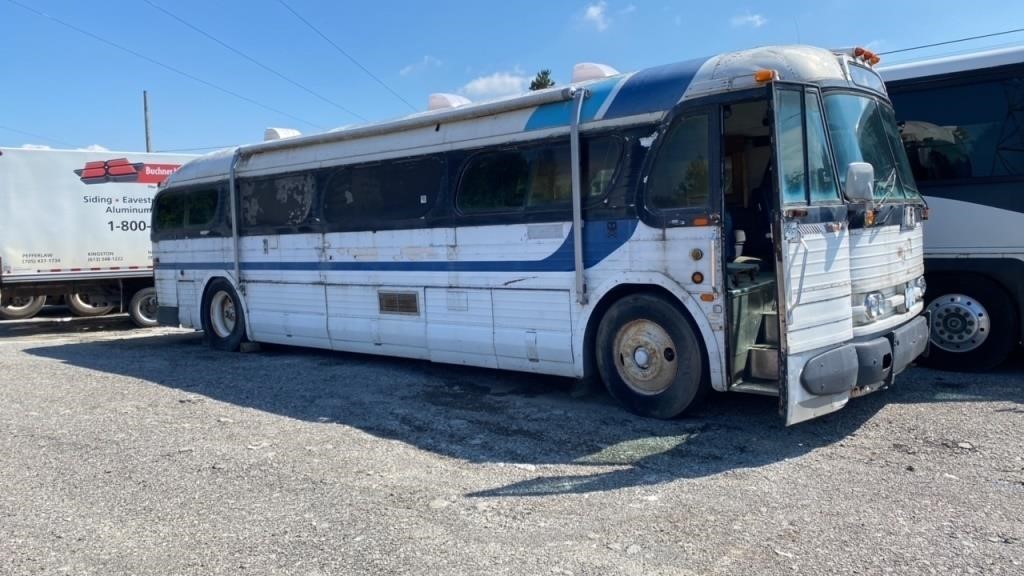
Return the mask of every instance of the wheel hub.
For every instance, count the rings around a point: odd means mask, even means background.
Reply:
[[[931,340],[934,345],[948,352],[963,353],[977,349],[986,341],[990,332],[990,318],[986,309],[974,298],[961,294],[946,294],[935,299],[928,307],[928,311],[931,315]]]
[[[675,345],[670,335],[657,323],[647,320],[635,320],[623,326],[616,335],[614,346],[616,357],[616,367],[619,375],[628,387],[639,394],[654,395],[663,392],[673,384],[677,371]]]
[[[215,294],[211,300],[210,306],[211,310],[210,318],[212,326],[211,327],[217,336],[221,338],[227,338],[234,332],[236,321],[236,317],[235,304],[232,297],[226,292],[220,291]]]

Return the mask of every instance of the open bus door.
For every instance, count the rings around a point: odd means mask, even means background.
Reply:
[[[836,177],[827,142],[819,92],[814,87],[776,82],[773,87],[775,181],[777,202],[772,225],[776,260],[780,338],[779,361],[780,410],[788,426],[843,408],[857,379],[858,362],[856,350],[849,343],[853,336],[849,236],[846,207],[840,199]]]

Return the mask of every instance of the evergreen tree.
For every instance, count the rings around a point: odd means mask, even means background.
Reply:
[[[532,81],[529,87],[531,91],[541,90],[546,88],[553,87],[556,83],[550,78],[550,69],[545,69],[540,71]]]

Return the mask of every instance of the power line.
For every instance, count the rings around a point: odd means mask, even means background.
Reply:
[[[211,88],[272,112],[320,129],[325,128],[312,122],[272,107],[179,69],[159,61],[126,47],[101,37],[93,33],[26,5],[16,0],[6,0],[10,3],[30,12],[59,24],[107,45],[130,54],[153,64]]]
[[[278,2],[298,19],[336,49],[336,50],[347,58],[384,88],[414,111],[414,112],[419,110],[363,65],[351,55],[328,37],[310,22],[296,11],[284,0],[278,0]]]
[[[917,46],[882,52],[878,52],[879,56],[905,52],[963,42],[1011,34],[1020,32],[1024,32],[1024,28],[1018,28],[1016,29],[969,37],[962,38],[924,45]]]
[[[0,125],[0,129],[19,134],[52,142],[71,148],[78,148],[80,147],[62,140],[38,134],[22,130],[7,126]]]
[[[342,105],[318,93],[307,86],[287,76],[210,34],[150,0],[142,0],[154,8],[162,12],[180,23],[258,66],[308,93],[325,102],[361,120],[367,119]]]

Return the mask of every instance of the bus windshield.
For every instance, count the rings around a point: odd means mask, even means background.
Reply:
[[[873,165],[875,175],[874,194],[875,200],[906,199],[915,199],[919,196],[897,127],[892,108],[868,96],[844,93],[824,96],[828,120],[828,126],[838,164],[840,181],[845,186],[846,168],[851,162],[867,162]]]

